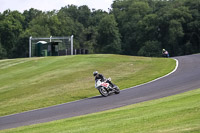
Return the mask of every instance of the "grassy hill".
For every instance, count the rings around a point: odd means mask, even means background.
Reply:
[[[81,99],[92,96],[99,95],[98,91],[94,87],[94,78],[92,74],[93,71],[97,70],[101,73],[106,77],[111,77],[113,82],[118,85],[120,89],[124,89],[130,87],[149,81],[166,74],[173,70],[175,66],[175,61],[172,59],[139,57],[118,55],[103,55],[82,55],[70,56],[35,58],[14,59],[6,60],[0,60],[0,116],[21,112],[25,111],[49,106]]]

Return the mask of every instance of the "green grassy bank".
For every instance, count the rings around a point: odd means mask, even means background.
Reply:
[[[94,78],[92,74],[93,71],[97,70],[101,73],[106,77],[111,77],[113,82],[118,85],[120,89],[124,89],[130,87],[152,80],[168,73],[175,68],[175,61],[172,59],[139,57],[118,55],[77,55],[75,56],[47,57],[43,58],[30,58],[20,59],[4,60],[0,60],[0,116],[7,115],[49,106],[63,103],[85,98],[97,95],[99,95],[98,91],[94,87]]]
[[[4,130],[0,131],[5,133],[137,133],[184,133],[199,133],[200,129],[200,94],[200,89],[199,89],[188,92],[160,99],[145,102],[115,109],[98,113],[66,119],[40,124],[22,127],[14,129]]]

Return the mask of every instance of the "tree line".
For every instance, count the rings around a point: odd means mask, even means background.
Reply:
[[[7,10],[0,14],[0,59],[7,58],[11,58],[28,57],[28,50],[29,38],[30,36],[37,37],[58,36],[67,36],[74,35],[74,48],[78,49],[81,48],[88,49],[90,53],[105,53],[146,56],[153,56],[157,57],[161,56],[161,51],[163,48],[169,51],[171,56],[191,54],[200,52],[200,0],[114,0],[109,11],[109,12],[94,9],[90,10],[87,5],[81,6],[69,5],[65,6],[58,10],[49,11],[45,12],[32,8],[23,12]]]

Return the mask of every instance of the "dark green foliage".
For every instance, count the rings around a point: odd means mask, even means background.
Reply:
[[[0,59],[3,59],[7,57],[7,55],[6,51],[1,44],[0,42]]]
[[[121,43],[119,31],[117,27],[117,24],[113,15],[108,15],[104,17],[100,22],[98,27],[98,31],[99,35],[98,40],[99,48],[98,46],[99,52],[104,53],[120,53],[121,51]]]
[[[148,41],[146,42],[145,42],[144,46],[140,48],[139,53],[138,51],[138,55],[150,57],[158,57],[162,55],[162,52],[160,51],[161,47],[159,42],[157,41]]]
[[[169,51],[172,56],[188,54],[196,53],[200,53],[200,0],[182,0],[184,1],[176,0],[165,1],[157,0],[129,0],[123,1],[119,0],[115,0],[112,5],[113,9],[112,12],[115,16],[116,20],[119,25],[119,30],[122,37],[122,48],[123,54],[139,55],[152,56],[157,56],[157,52],[152,55],[148,55],[145,51],[147,43],[148,42],[158,42],[160,44],[157,50],[165,48]],[[150,47],[149,43],[148,43],[148,47]]]
[[[2,18],[3,18],[0,22],[0,36],[1,44],[6,51],[8,59],[14,57],[13,52],[16,48],[16,46],[18,43],[19,38],[21,33],[22,33],[23,29],[24,16],[20,13],[17,11],[13,11],[7,10],[2,14]]]
[[[200,51],[200,0],[129,0],[114,0],[109,13],[101,10],[91,10],[86,6],[80,6],[70,5],[63,7],[57,11],[56,10],[44,12],[32,8],[21,13],[17,11],[13,11],[7,10],[0,14],[0,58],[5,58],[28,57],[28,40],[30,36],[36,37],[59,36],[67,36],[74,35],[74,49],[88,49],[90,53],[109,53],[150,56],[159,56],[163,48],[167,49],[171,56],[199,53]]]

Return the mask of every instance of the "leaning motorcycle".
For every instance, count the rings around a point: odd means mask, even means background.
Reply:
[[[100,79],[95,82],[95,88],[98,89],[98,90],[102,96],[107,97],[108,95],[113,93],[118,94],[120,93],[120,91],[119,87],[115,85],[113,87],[111,84],[107,83],[107,81],[108,79],[111,83],[111,78],[109,78],[103,82],[102,83]]]
[[[168,58],[169,58],[169,54],[166,50],[163,54],[162,52],[162,56]]]

